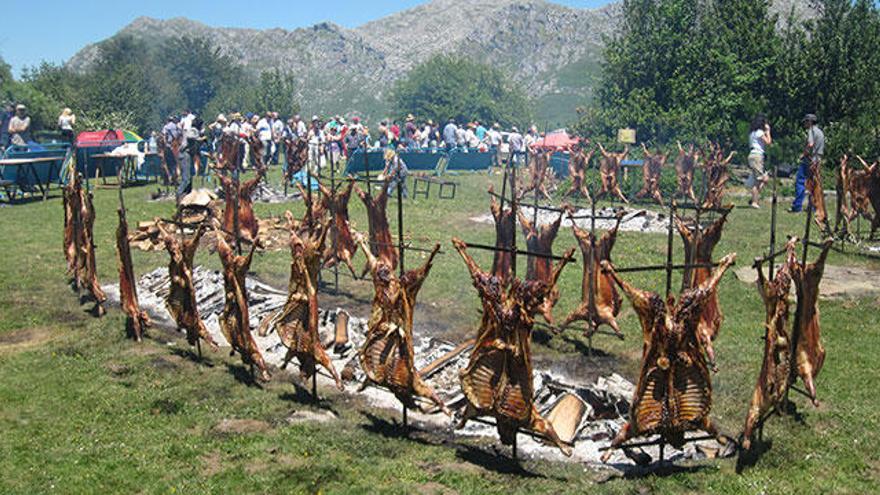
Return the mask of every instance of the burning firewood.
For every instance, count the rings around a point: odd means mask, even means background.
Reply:
[[[727,268],[734,262],[736,254],[728,254],[711,276],[697,287],[683,292],[677,305],[672,297],[665,301],[656,293],[637,289],[619,277],[608,260],[601,263],[602,269],[610,275],[630,300],[641,322],[644,339],[641,372],[630,410],[630,418],[611,443],[610,448],[615,449],[633,437],[657,434],[666,442],[679,449],[685,443],[685,432],[700,429],[715,436],[723,445],[728,441],[720,434],[709,416],[712,400],[711,378],[697,333],[697,323],[711,294],[716,288]],[[611,449],[603,455],[603,461],[607,461],[611,454]]]
[[[549,421],[541,416],[534,404],[530,342],[534,319],[545,299],[557,282],[562,270],[571,258],[574,249],[568,251],[554,269],[549,284],[539,281],[522,281],[514,278],[506,288],[499,277],[483,271],[468,254],[464,242],[454,237],[453,242],[469,270],[473,283],[481,298],[486,324],[477,340],[468,365],[460,374],[462,388],[468,404],[457,427],[462,429],[469,419],[481,416],[491,416],[495,418],[501,441],[506,445],[513,445],[518,428],[525,428],[545,437],[567,455],[571,455],[571,447],[560,439]]]

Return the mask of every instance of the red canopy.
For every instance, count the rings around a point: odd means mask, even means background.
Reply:
[[[569,148],[570,146],[578,144],[579,139],[571,136],[565,131],[561,131],[547,134],[532,145],[533,148],[538,148],[546,150],[564,150]]]

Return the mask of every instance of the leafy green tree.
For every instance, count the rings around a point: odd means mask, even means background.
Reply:
[[[529,102],[524,92],[497,69],[458,56],[437,55],[414,68],[394,86],[390,99],[393,110],[400,117],[411,113],[421,118],[431,118],[439,123],[453,117],[460,122],[476,119],[487,123],[498,122],[505,126],[528,124],[532,114]]]
[[[256,81],[245,77],[237,83],[223,87],[205,108],[205,115],[214,116],[222,112],[247,111],[262,113],[269,111],[275,111],[284,116],[289,116],[299,112],[300,106],[296,97],[296,81],[292,74],[283,73],[276,69],[262,72]]]
[[[201,112],[223,87],[240,83],[244,76],[242,68],[229,55],[222,53],[221,49],[212,45],[210,41],[204,38],[185,36],[168,39],[159,50],[157,61],[164,65],[170,79],[179,87],[185,106],[196,112]]]

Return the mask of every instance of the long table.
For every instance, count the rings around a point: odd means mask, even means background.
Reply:
[[[44,157],[22,158],[14,158],[0,159],[0,167],[19,167],[19,171],[16,172],[16,180],[0,179],[0,187],[3,187],[10,199],[14,199],[14,195],[9,193],[9,188],[18,187],[21,191],[21,187],[33,184],[38,187],[42,195],[42,199],[46,201],[53,176],[51,169],[46,175],[45,183],[42,182],[36,169],[36,165],[42,163],[58,162],[60,171],[60,163],[64,160],[64,156],[48,156]],[[33,177],[33,182],[21,180],[21,172],[23,171],[25,175],[29,174]],[[3,177],[7,176],[4,172]]]

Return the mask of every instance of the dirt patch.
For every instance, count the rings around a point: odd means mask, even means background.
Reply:
[[[269,423],[260,420],[246,419],[223,419],[211,428],[211,432],[218,435],[226,435],[249,434],[264,432],[270,429]]]
[[[861,267],[826,265],[820,287],[820,297],[827,299],[847,299],[870,298],[880,296],[880,270]],[[757,279],[757,274],[754,268],[746,265],[735,270],[736,277],[741,281],[753,285]]]
[[[50,341],[53,337],[50,329],[46,327],[36,327],[0,334],[0,355],[21,352],[43,345]]]
[[[216,452],[211,452],[201,457],[202,466],[201,473],[203,477],[211,477],[225,470],[226,466],[224,464],[222,455]]]
[[[284,420],[289,424],[312,423],[325,423],[337,420],[338,418],[332,411],[319,411],[302,410],[298,411],[295,411]]]

